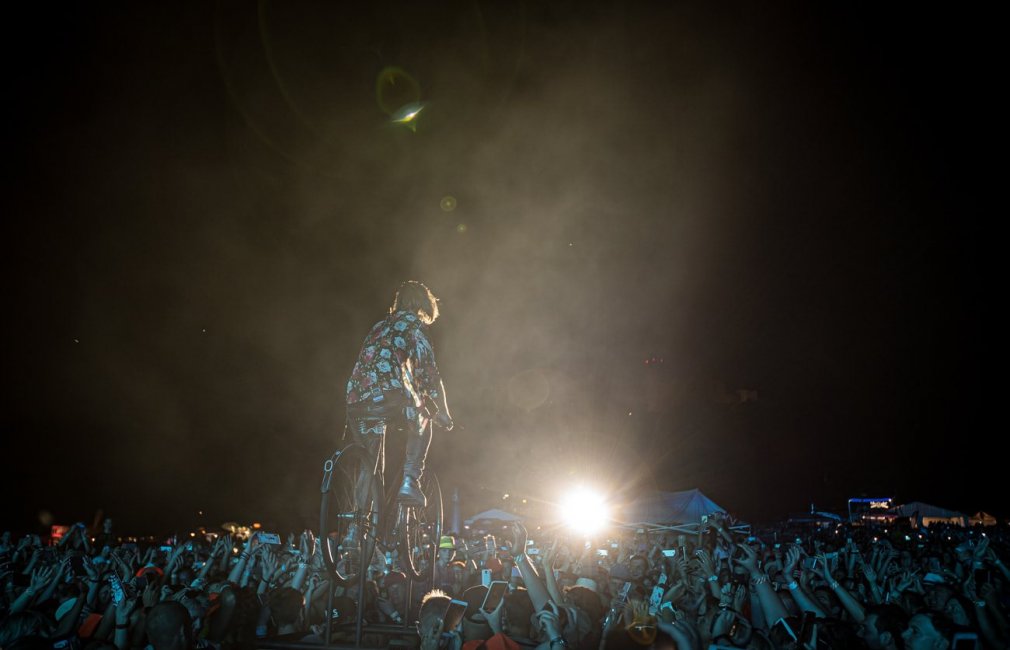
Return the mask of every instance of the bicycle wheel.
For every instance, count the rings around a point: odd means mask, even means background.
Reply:
[[[441,490],[437,477],[432,473],[426,473],[421,482],[422,491],[425,495],[427,504],[424,508],[400,505],[399,519],[401,523],[399,527],[400,538],[399,555],[402,560],[401,564],[412,579],[422,581],[434,578],[434,567],[442,530],[443,507]]]
[[[370,561],[375,547],[375,531],[379,520],[380,486],[374,471],[375,463],[367,449],[357,444],[353,444],[337,452],[324,465],[324,476],[321,488],[320,525],[319,543],[323,545],[324,561],[331,573],[344,580],[358,569],[360,559],[366,558],[364,566]],[[357,546],[352,549],[346,543],[353,526],[357,528]],[[355,558],[352,552],[360,549],[360,558]]]

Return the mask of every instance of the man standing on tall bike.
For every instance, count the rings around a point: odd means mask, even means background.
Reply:
[[[445,391],[436,364],[433,349],[427,335],[427,327],[437,319],[439,314],[437,299],[425,285],[416,281],[406,281],[399,287],[387,317],[375,324],[367,335],[347,385],[347,425],[356,441],[364,445],[377,462],[381,462],[380,446],[388,427],[402,425],[407,435],[403,482],[398,493],[398,500],[409,505],[425,507],[425,497],[421,490],[420,483],[432,434],[432,423],[449,430],[454,426],[446,404]],[[357,531],[353,529],[348,536],[356,542]]]

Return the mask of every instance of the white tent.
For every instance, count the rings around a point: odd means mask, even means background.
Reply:
[[[997,525],[998,522],[996,518],[992,515],[983,511],[980,511],[968,519],[971,526],[979,525],[988,526],[992,526]]]
[[[910,517],[915,525],[924,527],[934,523],[948,523],[964,527],[968,525],[968,517],[962,513],[919,502],[914,502],[891,508],[890,512],[900,517]]]
[[[479,513],[465,520],[464,524],[471,525],[476,522],[483,521],[495,521],[506,522],[523,521],[523,518],[515,514],[498,509],[490,509]]]

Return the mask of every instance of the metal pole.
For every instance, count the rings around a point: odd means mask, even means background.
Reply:
[[[333,619],[332,618],[334,591],[336,587],[336,581],[333,576],[330,576],[329,582],[327,603],[327,607],[324,619],[326,623],[326,629],[324,639],[324,645],[329,646],[331,642],[331,635]],[[325,538],[324,541],[329,542]]]

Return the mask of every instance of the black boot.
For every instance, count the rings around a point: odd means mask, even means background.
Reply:
[[[405,504],[422,507],[426,507],[426,500],[424,495],[420,488],[419,479],[409,475],[405,475],[403,483],[398,493],[398,501]]]

